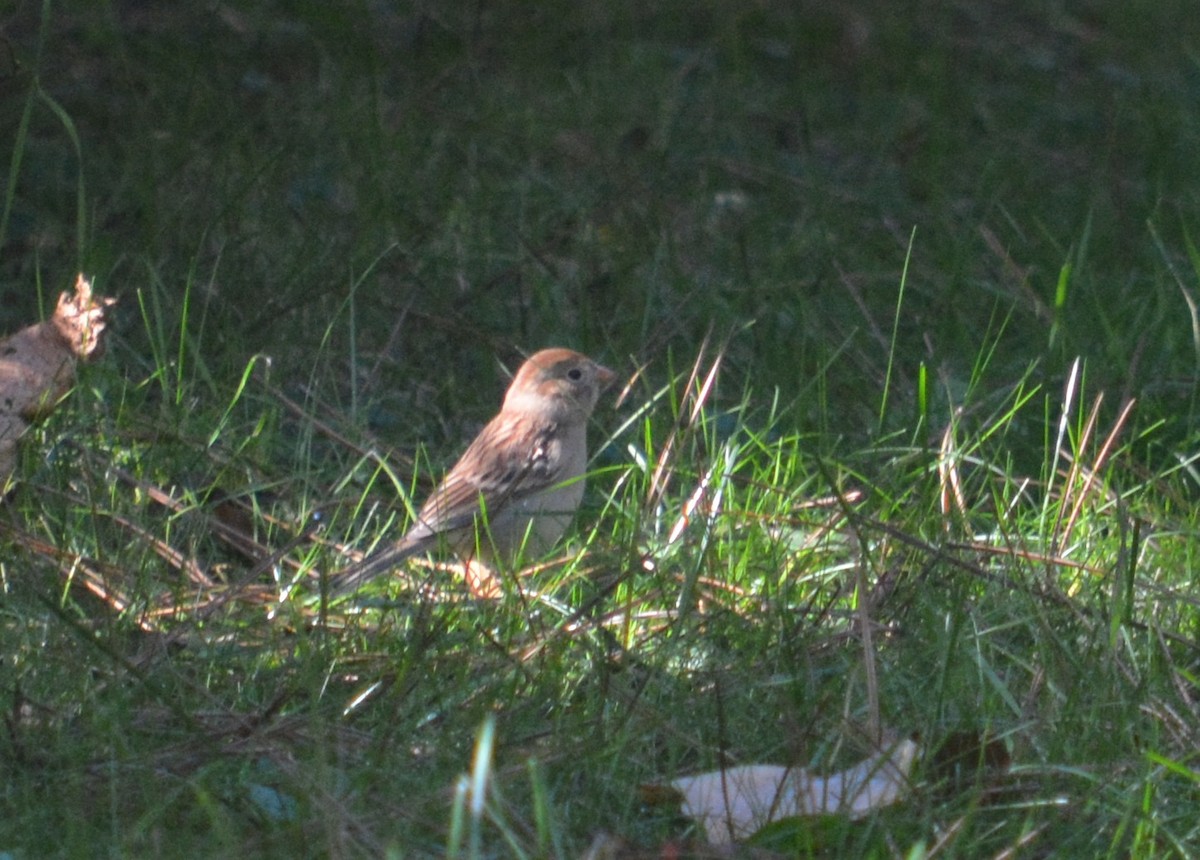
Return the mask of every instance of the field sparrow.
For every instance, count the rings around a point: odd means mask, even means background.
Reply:
[[[602,390],[612,382],[616,374],[579,353],[560,347],[537,352],[522,364],[507,391],[500,411],[481,431],[422,507],[414,524],[400,540],[342,571],[334,585],[334,594],[346,594],[412,556],[444,544],[470,563],[474,559],[506,565],[523,551],[531,555],[544,553],[561,537],[582,500],[587,457],[586,426]],[[490,587],[483,590],[494,596],[498,590],[493,579],[484,577]]]

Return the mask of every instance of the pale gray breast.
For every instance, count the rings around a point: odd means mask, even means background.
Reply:
[[[499,519],[493,518],[491,525],[492,535],[498,549],[505,554],[515,554],[522,540],[526,540],[525,555],[531,558],[549,551],[570,524],[581,502],[585,487],[584,475],[587,462],[586,425],[565,428],[563,436],[550,442],[551,450],[547,452],[551,461],[562,457],[561,480],[544,491],[533,494],[512,504]]]

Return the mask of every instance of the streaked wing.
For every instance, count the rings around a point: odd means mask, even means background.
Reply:
[[[557,466],[553,465],[552,446],[556,444],[557,425],[549,423],[530,428],[528,416],[510,416],[501,414],[483,429],[421,509],[417,520],[403,538],[344,570],[333,586],[332,593],[337,596],[352,592],[364,583],[394,567],[409,556],[430,549],[443,534],[472,526],[483,504],[493,515],[512,501],[518,501],[561,482],[562,457]]]
[[[471,526],[483,506],[493,514],[512,501],[517,501],[542,491],[561,481],[562,459],[551,457],[551,446],[555,444],[556,424],[548,423],[530,428],[528,415],[515,416],[500,414],[482,430],[420,511],[417,521],[406,536],[410,539],[433,535]]]

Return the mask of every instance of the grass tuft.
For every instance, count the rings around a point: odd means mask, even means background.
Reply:
[[[120,299],[106,361],[83,370],[71,398],[31,432],[0,525],[0,759],[4,772],[0,853],[198,856],[706,856],[701,834],[673,808],[643,805],[645,787],[733,764],[782,763],[830,774],[860,761],[888,739],[917,737],[923,751],[908,798],[867,818],[780,822],[759,837],[769,856],[1190,856],[1197,841],[1197,495],[1197,323],[1195,16],[1182,2],[1069,9],[964,1],[917,9],[876,2],[810,11],[782,4],[640,7],[593,3],[155,8],[118,2],[20,5],[1,14],[0,115],[7,165],[0,215],[0,329],[15,330],[82,267]],[[350,602],[328,600],[328,578],[380,541],[390,540],[496,406],[518,356],[549,344],[572,345],[622,370],[624,387],[597,412],[585,509],[560,548],[510,574],[498,601],[475,600],[449,558],[415,559]]]

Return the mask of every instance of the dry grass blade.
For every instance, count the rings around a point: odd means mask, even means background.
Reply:
[[[205,513],[208,525],[216,536],[240,553],[255,560],[261,560],[272,555],[271,549],[257,540],[246,530],[232,524],[233,517],[223,517]],[[109,470],[119,481],[142,492],[152,501],[175,514],[195,513],[199,511],[195,505],[182,501],[166,490],[142,480],[120,467],[110,465]],[[276,528],[287,529],[289,524],[276,518],[264,517],[265,521]],[[220,501],[218,506],[232,501],[227,498]],[[310,534],[311,529],[301,529],[299,533]],[[261,512],[254,511],[255,515],[262,516]]]
[[[1063,546],[1069,541],[1069,528],[1063,528],[1064,523],[1067,519],[1066,510],[1074,507],[1078,503],[1072,501],[1073,494],[1080,492],[1080,502],[1083,496],[1082,490],[1077,487],[1081,465],[1078,458],[1073,456],[1070,451],[1061,448],[1061,436],[1060,447],[1056,454],[1056,458],[1061,457],[1069,462],[1070,466],[1064,478],[1063,494],[1052,529],[1051,554],[1056,556],[1061,554]],[[1096,398],[1087,418],[1082,435],[1075,446],[1078,451],[1086,450],[1094,434],[1100,408],[1104,398],[1102,392]]]
[[[122,578],[122,573],[115,568],[103,566],[82,556],[62,550],[19,529],[7,522],[0,521],[0,531],[31,552],[54,560],[67,586],[78,584],[117,614],[125,614],[132,604],[127,595],[112,584],[113,580]],[[158,631],[158,627],[151,622],[148,615],[143,614],[134,619],[134,623],[144,632]]]
[[[680,537],[691,521],[692,516],[708,495],[709,490],[720,465],[718,461],[714,461],[704,473],[695,488],[689,495],[684,504],[679,515],[668,534],[667,541],[668,546],[675,543]]]
[[[1063,543],[1068,542],[1085,503],[1100,474],[1107,464],[1115,446],[1131,414],[1136,402],[1131,399],[1125,402],[1114,424],[1101,446],[1092,464],[1088,467],[1080,467],[1084,473],[1084,480],[1063,530]],[[1089,429],[1092,425],[1093,421],[1089,417]],[[1099,409],[1099,397],[1095,408]]]
[[[956,409],[953,419],[947,423],[940,442],[937,466],[941,488],[940,499],[940,510],[944,517],[949,517],[952,512],[956,512],[965,521],[967,514],[967,506],[962,484],[962,480],[959,468],[960,460],[957,454],[958,448],[955,434],[958,419],[961,415],[961,409]]]
[[[94,514],[111,521],[150,546],[154,553],[185,575],[189,581],[202,588],[211,587],[216,583],[196,561],[188,558],[180,551],[125,516],[110,511],[106,512],[99,511]],[[75,505],[87,506],[86,500],[70,493],[54,493]]]
[[[1064,453],[1064,442],[1075,402],[1075,390],[1078,385],[1082,364],[1081,359],[1076,358],[1072,363],[1065,386],[1061,409],[1053,451],[1051,465],[1047,473],[1047,479],[1046,494],[1049,499],[1053,494],[1054,482],[1058,472],[1058,464],[1061,457]]]
[[[155,503],[176,515],[190,514],[204,516],[208,527],[215,536],[239,554],[256,563],[272,554],[271,549],[254,538],[249,528],[242,527],[242,524],[252,524],[256,518],[276,529],[286,531],[292,528],[292,524],[266,514],[257,508],[249,509],[237,497],[223,496],[214,503],[210,511],[179,499],[169,491],[141,479],[115,464],[105,463],[105,470],[123,484],[140,492]],[[301,529],[308,534],[312,529]]]
[[[662,448],[646,490],[647,503],[652,509],[660,504],[667,490],[668,480],[674,472],[675,449],[682,431],[695,423],[713,389],[726,349],[723,345],[719,350],[707,372],[702,372],[709,346],[709,339],[707,335],[699,350],[684,387],[691,402],[691,408],[686,417],[681,415],[673,427]],[[704,379],[697,390],[696,385],[702,374]]]

